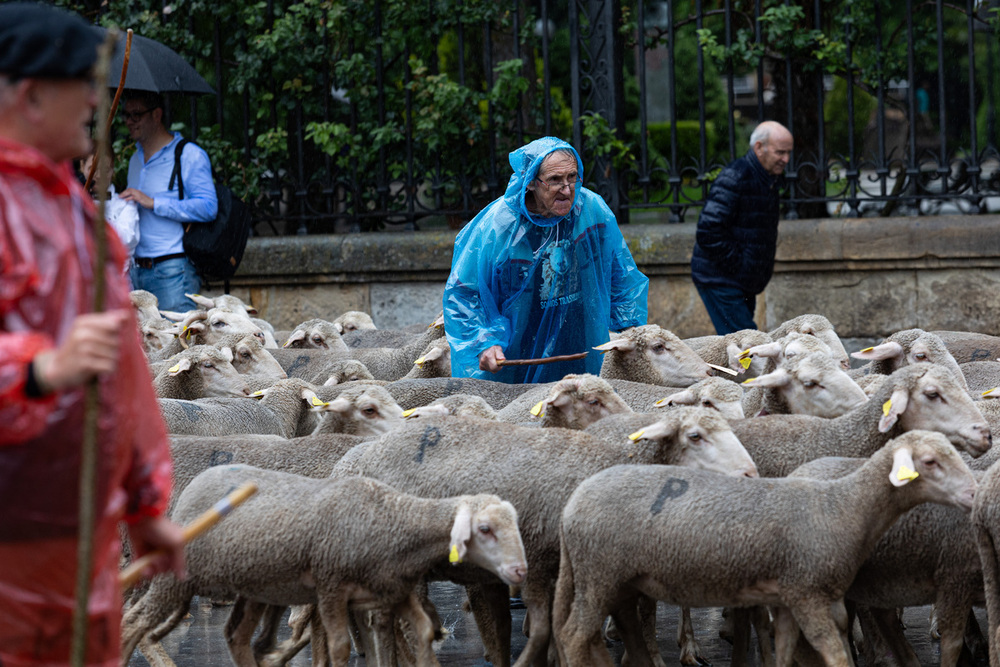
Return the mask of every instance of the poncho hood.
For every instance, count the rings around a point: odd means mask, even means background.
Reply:
[[[513,170],[503,199],[513,211],[541,227],[551,227],[566,217],[545,217],[529,212],[525,200],[528,184],[536,178],[539,169],[545,158],[555,151],[564,150],[571,151],[577,163],[579,178],[583,179],[583,167],[580,157],[572,145],[556,137],[543,137],[515,150],[509,154],[509,162]],[[575,211],[578,215],[581,205],[578,187],[574,192],[574,200],[570,215]]]

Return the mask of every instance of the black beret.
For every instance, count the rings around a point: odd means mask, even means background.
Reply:
[[[91,70],[97,59],[97,48],[103,39],[100,29],[90,24],[78,15],[45,4],[21,2],[0,3],[0,72],[16,80],[23,78],[76,78],[84,76]]]

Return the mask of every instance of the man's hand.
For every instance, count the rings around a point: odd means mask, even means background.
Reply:
[[[479,369],[494,373],[499,371],[501,367],[498,362],[506,360],[505,356],[502,349],[498,344],[482,352],[479,358]]]
[[[81,385],[96,376],[113,372],[117,367],[123,328],[128,325],[128,310],[120,309],[106,312],[80,315],[74,321],[68,337],[60,347],[40,353],[34,357],[33,364],[35,377],[41,389],[47,393]]]
[[[184,579],[186,575],[183,533],[183,528],[166,517],[162,516],[153,518],[145,518],[128,527],[134,551],[133,555],[134,559],[155,551],[161,551],[143,571],[143,577],[148,578],[160,572],[172,571],[178,579]]]
[[[144,193],[134,188],[128,188],[120,194],[120,198],[125,201],[134,201],[139,205],[146,209],[153,209],[154,203],[153,199]]]

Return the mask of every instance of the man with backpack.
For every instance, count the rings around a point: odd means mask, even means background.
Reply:
[[[125,101],[123,115],[131,136],[137,143],[137,149],[129,164],[127,187],[120,195],[123,200],[134,201],[139,205],[140,225],[140,241],[135,251],[135,264],[131,273],[132,283],[135,289],[147,290],[157,296],[161,310],[184,311],[197,307],[184,294],[199,292],[201,282],[194,265],[185,254],[183,242],[186,225],[211,222],[218,214],[218,201],[209,157],[201,147],[187,141],[179,155],[179,178],[174,174],[177,144],[183,140],[181,133],[171,133],[163,123],[163,100],[159,94],[137,91]],[[180,197],[179,181],[183,183],[183,197]]]

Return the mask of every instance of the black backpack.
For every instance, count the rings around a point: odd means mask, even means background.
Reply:
[[[201,276],[227,279],[234,274],[240,264],[253,223],[252,214],[249,207],[232,193],[230,188],[215,181],[215,186],[218,202],[218,216],[212,221],[201,223],[190,223],[186,225],[183,240],[184,251]],[[181,154],[185,145],[192,142],[182,138],[175,147],[175,161],[168,188],[172,190],[176,179],[178,190],[178,199],[184,199],[184,189],[180,167]]]

